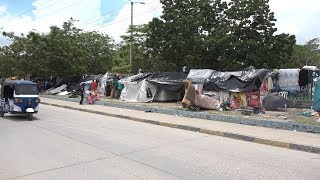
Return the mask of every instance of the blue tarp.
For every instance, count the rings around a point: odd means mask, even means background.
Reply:
[[[315,82],[315,86],[313,102],[312,109],[317,112],[320,112],[320,77],[319,77],[314,80]]]

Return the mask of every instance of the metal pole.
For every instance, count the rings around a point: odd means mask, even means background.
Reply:
[[[131,25],[130,32],[131,30],[130,41],[130,65],[132,65],[132,46],[133,32],[132,25],[133,27],[133,2],[131,2]]]

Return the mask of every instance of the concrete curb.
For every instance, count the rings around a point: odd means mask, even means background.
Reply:
[[[304,145],[297,144],[266,139],[260,138],[255,137],[246,135],[230,133],[226,132],[219,131],[215,131],[208,129],[190,126],[186,125],[182,125],[164,122],[149,120],[140,118],[136,118],[128,116],[122,115],[117,115],[105,112],[103,112],[79,108],[63,105],[59,105],[51,103],[42,102],[42,104],[59,107],[75,110],[98,114],[108,116],[126,119],[138,122],[141,122],[156,125],[173,128],[189,131],[202,133],[205,134],[219,136],[234,139],[250,142],[251,142],[278,147],[307,152],[313,153],[320,154],[320,147],[316,147]]]
[[[100,105],[112,107],[129,109],[134,110],[151,112],[172,115],[176,115],[184,117],[194,118],[218,121],[232,123],[247,125],[263,127],[271,128],[275,128],[287,130],[314,133],[320,133],[320,126],[311,125],[287,122],[282,122],[263,119],[246,118],[234,116],[213,114],[202,112],[187,111],[179,110],[167,109],[151,107],[148,107],[136,105],[124,104],[108,102],[97,101],[95,105]],[[44,96],[42,97],[53,99],[68,101],[74,102],[78,102],[78,99],[74,99],[61,97]]]

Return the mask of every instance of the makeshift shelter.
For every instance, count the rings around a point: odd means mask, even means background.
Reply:
[[[262,101],[262,103],[263,107],[264,107],[268,110],[277,110],[279,108],[284,108],[287,103],[287,100],[278,93],[271,93],[267,95]]]
[[[191,69],[186,79],[191,81],[193,85],[194,85],[196,90],[201,94],[203,94],[203,86],[206,80],[210,77],[211,77],[212,73],[215,72],[214,70],[210,69]]]
[[[187,75],[186,73],[180,72],[166,72],[162,73],[156,73],[151,76],[147,78],[148,83],[153,85],[157,87],[157,90],[155,95],[153,101],[169,101],[178,100],[182,99],[182,95],[184,92],[184,87],[182,83],[182,81],[186,79]]]
[[[227,102],[232,108],[236,109],[242,106],[251,106],[251,107],[260,105],[260,95],[259,90],[263,82],[268,75],[270,70],[264,69],[255,69],[251,67],[244,71],[228,72],[220,72],[214,71],[211,75],[205,82],[203,87],[204,91],[208,91],[215,92],[219,94],[221,103]]]
[[[313,101],[312,109],[317,112],[320,112],[320,77],[319,77],[314,80],[315,84],[314,96]]]
[[[298,91],[300,90],[299,83],[299,75],[300,69],[279,69],[279,86],[282,91],[290,91],[288,92]]]
[[[214,72],[207,80],[204,84],[204,90],[211,91],[219,91],[238,92],[246,92],[255,90],[259,90],[259,89],[269,72],[269,70],[265,69],[260,69],[258,70],[249,71],[229,72]]]
[[[107,90],[106,90],[108,87],[108,81],[110,84],[113,80],[114,76],[112,73],[107,72],[99,78],[98,88],[98,92],[103,95],[110,95],[108,94],[110,93],[106,94],[107,92]]]
[[[182,97],[182,93],[184,92],[184,87],[183,89],[182,81],[186,78],[186,74],[178,72],[165,72],[163,73],[142,73],[122,79],[119,82],[123,84],[124,88],[121,93],[120,99],[127,101],[134,102],[141,102],[162,101],[170,101],[177,100]]]
[[[299,94],[303,96],[299,98],[301,99],[305,99],[305,98],[309,99],[309,96],[312,100],[312,93],[315,89],[314,79],[320,76],[320,70],[315,66],[304,66],[299,72],[299,79],[298,83],[300,88],[300,90]]]
[[[146,77],[153,75],[150,73],[141,73],[136,75],[130,76],[126,78],[120,79],[119,82],[124,85],[124,88],[121,93],[120,98],[121,99],[130,102],[148,102],[152,101],[156,92],[157,88],[155,85],[150,84],[146,81]]]
[[[57,87],[53,89],[48,91],[48,95],[49,94],[55,95],[63,91],[66,91],[67,85],[66,84],[62,84],[62,85]]]

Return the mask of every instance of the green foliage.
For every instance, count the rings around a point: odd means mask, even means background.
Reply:
[[[184,64],[191,68],[211,68],[219,70],[238,70],[252,65],[258,68],[265,67],[273,68],[281,65],[291,57],[292,47],[295,43],[295,37],[287,34],[274,35],[276,30],[274,14],[269,10],[268,0],[258,0],[254,1],[246,0],[231,0],[228,4],[224,1],[218,0],[168,0],[162,1],[163,7],[163,15],[159,18],[154,18],[148,25],[146,44],[148,52],[155,62],[156,67],[160,70],[179,70]]]
[[[110,70],[115,73],[136,73],[140,68],[144,71],[180,71],[183,66],[190,68],[209,68],[217,70],[239,70],[251,66],[258,68],[283,68],[300,67],[304,65],[320,65],[319,39],[313,39],[305,45],[295,45],[295,36],[288,34],[276,34],[274,13],[270,11],[268,0],[232,0],[228,1],[220,0],[161,0],[163,7],[163,14],[158,18],[154,18],[149,24],[130,27],[120,43],[115,44],[108,35],[95,32],[86,32],[74,26],[75,19],[63,23],[62,27],[52,26],[49,33],[45,34],[34,32],[18,36],[10,32],[3,32],[3,35],[11,39],[12,44],[0,48],[0,76],[10,76],[30,74],[37,76],[57,76],[104,73]],[[129,46],[132,42],[133,52],[132,66],[129,63]]]
[[[291,60],[284,64],[285,67],[296,68],[300,68],[306,65],[320,67],[320,39],[318,38],[314,38],[306,43],[305,45],[295,45],[293,48],[293,54]]]
[[[116,52],[115,54],[114,61],[115,65],[113,69],[114,72],[129,73],[133,72],[134,73],[138,72],[139,69],[143,69],[145,71],[154,71],[153,66],[148,62],[150,62],[147,55],[146,50],[145,42],[146,38],[146,32],[148,28],[146,25],[136,25],[138,26],[134,26],[130,27],[125,35],[121,36],[123,40],[118,45],[116,48]],[[131,41],[132,43],[132,64],[130,67],[129,62],[129,46]],[[132,39],[131,36],[131,31],[132,33]]]
[[[104,73],[112,68],[113,64],[112,60],[114,51],[114,46],[112,40],[106,35],[95,32],[85,32],[79,29],[74,26],[74,19],[71,18],[68,22],[63,23],[62,28],[55,26],[50,27],[50,32],[47,34],[41,34],[34,32],[30,32],[26,35],[17,36],[12,33],[3,32],[3,35],[11,39],[13,43],[7,46],[1,48],[1,61],[0,68],[5,70],[1,72],[1,76],[13,76],[17,75],[22,76],[26,74],[31,74],[38,77],[59,76],[90,74]]]

